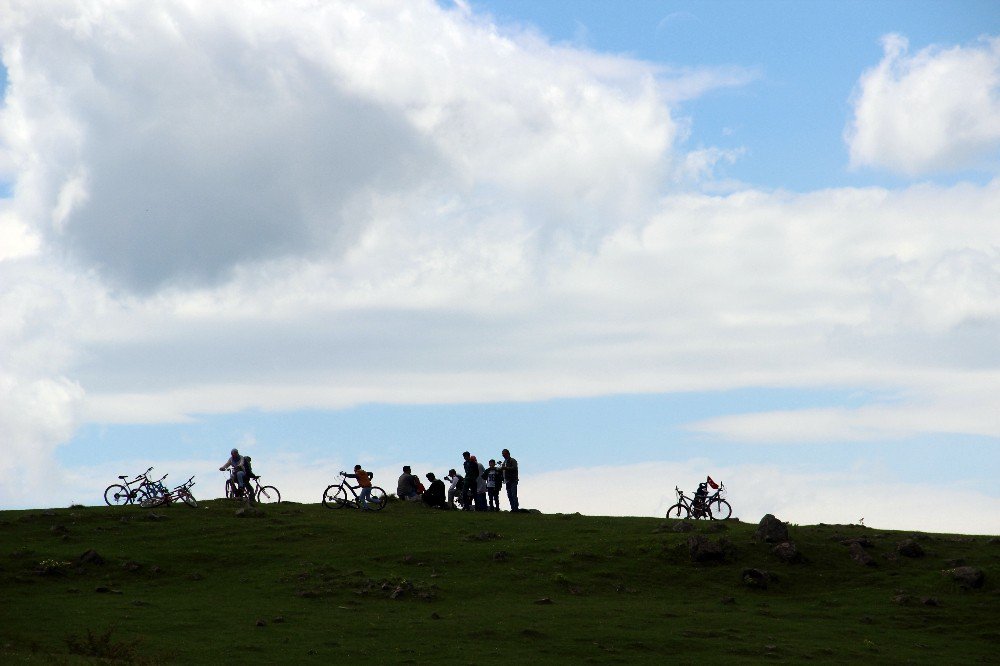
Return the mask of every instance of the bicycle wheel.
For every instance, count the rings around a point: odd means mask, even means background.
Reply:
[[[225,496],[227,499],[231,499],[235,496],[236,490],[236,486],[232,480],[227,480],[225,484]]]
[[[372,487],[370,496],[367,505],[367,509],[377,511],[385,507],[387,500],[387,496],[384,490],[378,487]]]
[[[670,507],[667,512],[666,517],[669,519],[686,519],[689,517],[690,513],[686,506],[678,503]]]
[[[322,504],[328,508],[342,508],[348,505],[348,500],[345,488],[340,484],[328,486],[324,492]]]
[[[717,499],[709,504],[712,519],[725,520],[731,517],[732,510],[731,505],[725,500],[721,499]]]
[[[280,492],[273,486],[261,486],[257,493],[257,503],[279,503],[281,500]]]
[[[151,496],[141,501],[140,506],[144,508],[153,508],[164,505],[168,502],[167,496],[163,495]]]
[[[198,505],[196,499],[190,491],[185,491],[181,496],[182,501],[187,505],[192,508],[197,508]]]
[[[112,506],[123,506],[132,503],[132,498],[127,488],[121,485],[114,484],[105,489],[104,497],[107,505]]]

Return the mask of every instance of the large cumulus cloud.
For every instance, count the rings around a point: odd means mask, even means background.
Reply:
[[[9,164],[16,164],[16,203],[21,214],[41,225],[48,238],[125,289],[147,292],[177,281],[187,285],[224,281],[240,263],[293,255],[338,256],[375,217],[377,201],[410,197],[412,207],[430,212],[457,196],[464,206],[499,206],[502,216],[530,215],[543,228],[547,219],[585,235],[599,232],[626,210],[637,212],[660,183],[676,129],[651,66],[553,47],[533,35],[500,35],[495,27],[459,11],[445,11],[433,3],[325,3],[247,2],[235,7],[210,3],[125,3],[106,0],[95,3],[7,3],[0,38],[10,83],[0,129]]]
[[[907,38],[891,33],[883,39],[884,56],[881,62],[861,77],[854,102],[854,117],[847,133],[852,163],[857,166],[876,166],[911,176],[936,172],[985,168],[995,173],[1000,160],[1000,38],[986,38],[974,44],[944,48],[935,45],[910,54]]]

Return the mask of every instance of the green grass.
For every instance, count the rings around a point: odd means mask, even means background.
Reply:
[[[658,519],[525,514],[442,512],[394,502],[377,515],[294,503],[266,507],[263,517],[235,518],[235,504],[218,499],[193,510],[181,505],[154,510],[163,520],[150,520],[147,509],[106,507],[0,512],[0,663],[222,663],[240,658],[262,663],[329,663],[334,660],[422,664],[441,659],[460,664],[523,661],[603,663],[844,662],[855,659],[878,663],[996,663],[1000,634],[1000,546],[994,538],[923,534],[918,537],[927,554],[920,559],[885,557],[909,534],[852,526],[790,526],[790,537],[809,561],[784,565],[771,554],[772,545],[753,542],[754,525],[695,523],[693,533],[674,532],[675,523]],[[685,542],[697,533],[726,540],[726,562],[710,565],[693,564]],[[958,559],[987,572],[984,588],[965,590],[940,572]],[[872,540],[877,567],[862,567],[851,560],[840,538],[863,535]],[[764,590],[747,588],[740,574],[748,566],[766,570],[778,577]],[[105,564],[77,564],[87,549],[97,550]],[[912,603],[893,601],[905,593]],[[933,596],[937,607],[920,602]]]

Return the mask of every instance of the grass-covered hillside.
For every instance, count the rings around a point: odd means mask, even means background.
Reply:
[[[193,509],[180,505],[152,510],[103,507],[0,512],[0,663],[97,663],[95,656],[137,663],[456,663],[461,664],[542,663],[740,663],[749,661],[863,663],[996,663],[1000,652],[1000,543],[997,538],[893,532],[857,526],[788,526],[789,547],[754,539],[757,524],[692,522],[562,515],[445,512],[394,502],[379,514],[327,509],[319,505],[282,504],[265,507],[263,515],[236,517],[237,504],[218,499]]]

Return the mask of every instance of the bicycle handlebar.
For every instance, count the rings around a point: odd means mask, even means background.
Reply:
[[[340,470],[339,475],[340,475],[346,478],[349,475],[345,472]],[[370,479],[374,479],[374,472],[367,472],[368,475]]]
[[[188,479],[189,480],[175,487],[172,491],[176,491],[189,488],[194,485],[194,475]]]

